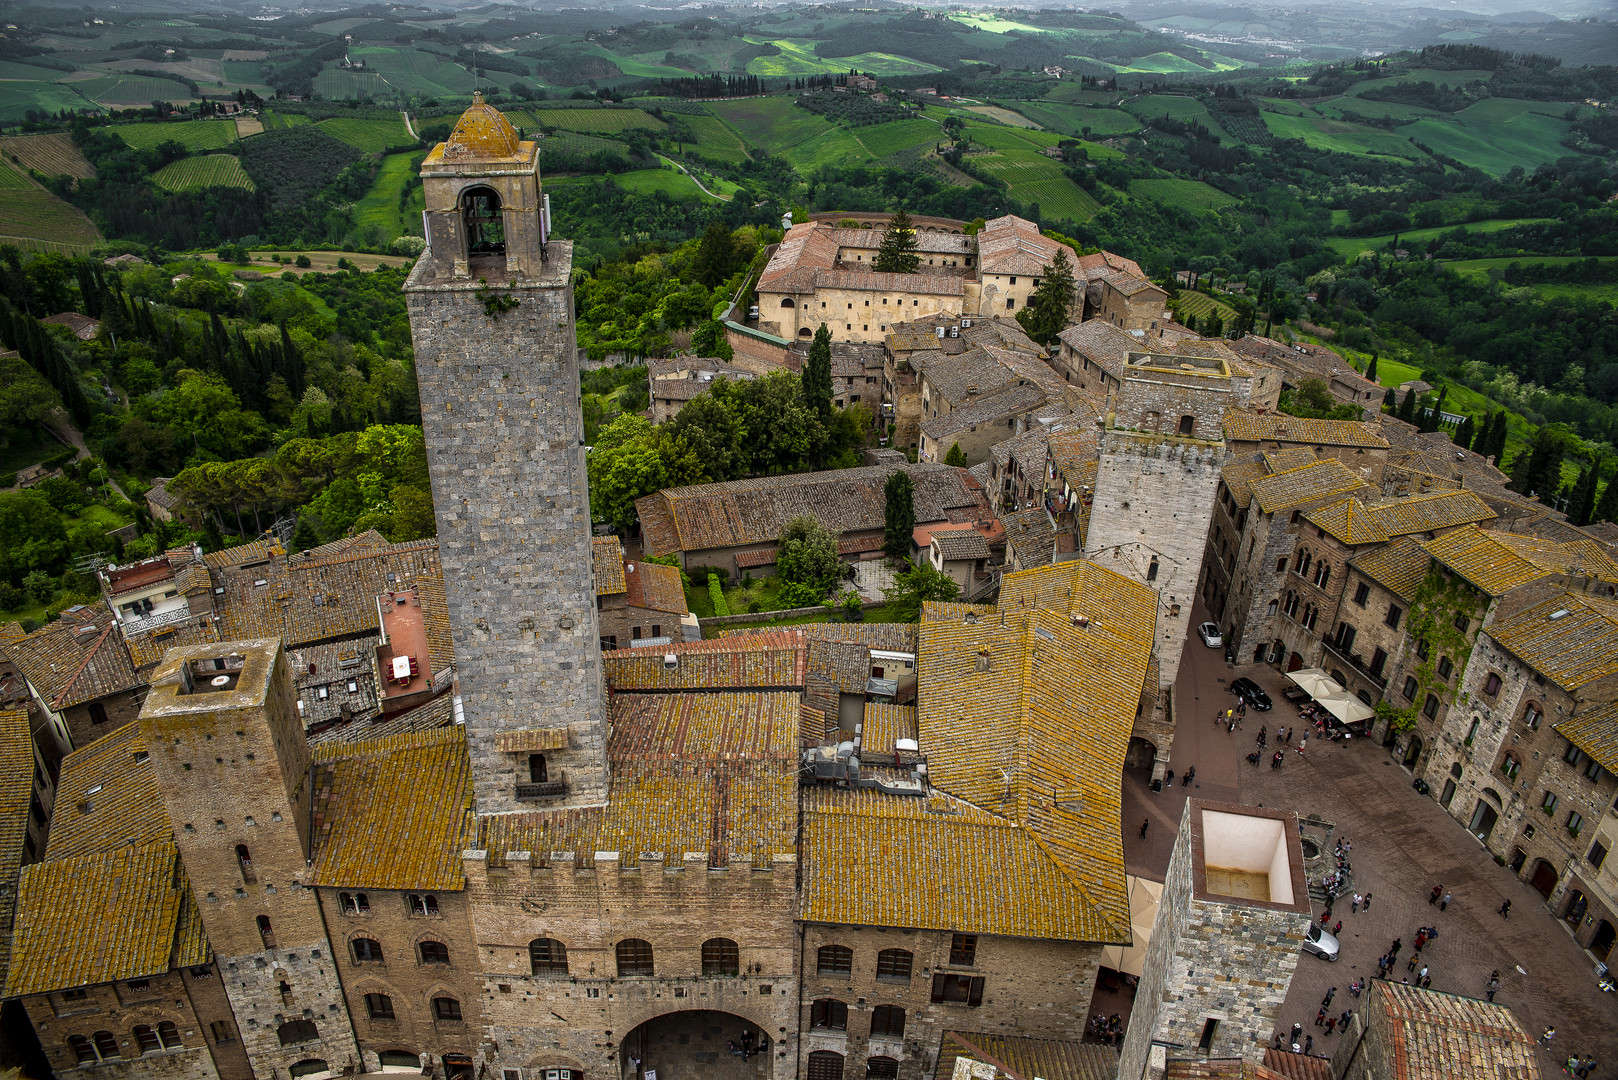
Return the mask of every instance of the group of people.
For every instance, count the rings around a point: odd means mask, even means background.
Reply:
[[[1088,1025],[1088,1034],[1098,1042],[1111,1046],[1119,1045],[1122,1041],[1124,1033],[1124,1027],[1120,1014],[1114,1013],[1109,1016],[1092,1015]]]
[[[1239,700],[1235,707],[1226,709],[1216,713],[1214,721],[1216,728],[1223,725],[1229,734],[1240,727],[1245,716],[1247,708],[1246,700]]]

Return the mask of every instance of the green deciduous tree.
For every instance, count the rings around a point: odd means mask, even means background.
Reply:
[[[915,273],[919,265],[919,258],[913,225],[907,214],[902,207],[894,215],[880,243],[873,265],[875,272],[898,273]]]
[[[894,560],[908,560],[915,523],[914,490],[913,482],[907,471],[899,470],[889,475],[884,484],[885,505],[884,518],[884,552]]]
[[[21,491],[0,494],[0,575],[15,579],[32,570],[59,571],[65,564],[69,551],[67,530],[63,516],[37,491],[26,489]]]
[[[637,521],[634,500],[662,489],[706,481],[700,462],[683,439],[666,427],[654,430],[645,418],[637,414],[625,414],[605,427],[587,460],[592,514],[596,519],[606,521],[621,529],[627,529]]]
[[[784,582],[814,591],[812,602],[817,602],[843,577],[844,567],[838,556],[837,539],[828,528],[812,517],[805,515],[794,519],[785,527],[781,535],[777,555],[777,573]]]
[[[1059,249],[1050,264],[1044,267],[1038,284],[1027,306],[1015,317],[1033,340],[1045,345],[1054,345],[1059,334],[1070,322],[1076,287],[1073,266],[1065,250]]]
[[[947,602],[956,600],[959,596],[959,585],[952,578],[928,565],[917,565],[896,576],[894,584],[883,591],[891,613],[896,620],[913,622],[919,620],[923,603],[928,601]]]

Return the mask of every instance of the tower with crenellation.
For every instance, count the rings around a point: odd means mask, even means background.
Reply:
[[[571,281],[571,244],[551,237],[547,198],[540,187],[538,143],[523,140],[507,119],[478,95],[446,141],[433,149],[423,163],[427,248],[405,285],[439,538],[478,812],[484,814],[604,804],[607,790],[606,717],[590,540],[591,529]]]

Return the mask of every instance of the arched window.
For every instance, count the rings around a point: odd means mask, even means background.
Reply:
[[[809,338],[813,336],[813,332],[809,327],[800,328],[799,335],[800,337]]]
[[[391,1020],[395,1019],[393,1004],[389,995],[377,993],[365,994],[365,1003],[368,1016],[372,1019]]]
[[[286,1046],[304,1042],[314,1041],[319,1038],[318,1030],[313,1020],[303,1019],[297,1019],[281,1024],[277,1030],[277,1034],[280,1045]]]
[[[69,1035],[67,1040],[69,1047],[73,1052],[78,1063],[90,1063],[98,1060],[96,1052],[89,1038],[80,1034]]]
[[[1146,578],[1146,582],[1153,582],[1157,579],[1159,568],[1159,563],[1158,559],[1154,557],[1151,561],[1147,569]]]
[[[1193,415],[1185,414],[1180,417],[1178,427],[1178,434],[1188,436],[1194,433],[1195,421]]]
[[[906,1016],[904,1008],[896,1005],[878,1005],[873,1009],[870,1036],[881,1036],[902,1037],[904,1033]]]
[[[843,1031],[847,1030],[847,1003],[830,998],[813,1000],[811,1011],[811,1027],[815,1029]]]
[[[739,950],[736,942],[726,938],[715,938],[705,941],[702,947],[702,973],[706,976],[739,976]]]
[[[500,197],[492,188],[478,186],[463,192],[460,200],[463,222],[463,230],[469,255],[497,255],[506,253]]]
[[[1536,703],[1530,703],[1526,706],[1522,719],[1523,724],[1531,730],[1537,730],[1543,718],[1543,709]]]
[[[1297,565],[1297,573],[1301,576],[1306,576],[1310,567],[1312,559],[1312,555],[1308,550],[1304,550]]]
[[[421,1063],[418,1055],[407,1051],[393,1050],[384,1050],[379,1053],[379,1062],[385,1072],[394,1069],[407,1069],[419,1071]]]
[[[876,976],[879,980],[908,981],[912,978],[913,955],[910,951],[901,949],[887,949],[879,952],[877,959]]]
[[[896,1080],[898,1073],[898,1060],[893,1058],[881,1056],[867,1058],[866,1067],[866,1074],[867,1080]]]
[[[807,1080],[842,1080],[844,1068],[844,1056],[836,1052],[820,1050],[811,1052],[808,1059]]]
[[[436,941],[423,941],[418,945],[421,964],[448,964],[450,960],[447,945]]]
[[[846,975],[852,972],[852,949],[839,945],[826,945],[819,948],[817,954],[817,975]]]
[[[779,306],[784,309],[795,308],[795,301],[790,297],[784,297],[781,301]]]
[[[439,914],[439,906],[435,896],[428,894],[411,894],[409,898],[412,914],[419,916],[434,916]]]
[[[144,1054],[161,1049],[161,1044],[155,1030],[147,1025],[137,1025],[132,1029],[132,1034],[136,1041],[138,1052]]]
[[[97,1057],[103,1060],[120,1058],[120,1054],[117,1039],[111,1032],[103,1030],[94,1033],[93,1037],[94,1049]]]
[[[183,1044],[175,1022],[169,1021],[163,1021],[158,1024],[157,1030],[159,1039],[163,1048],[168,1049],[178,1048]]]
[[[530,783],[548,783],[548,772],[546,758],[542,753],[529,754]]]
[[[340,903],[343,913],[352,915],[369,912],[368,895],[363,893],[345,893],[339,893]]]
[[[253,866],[249,850],[245,844],[236,844],[235,851],[241,875],[245,883],[252,884],[256,882]]]
[[[457,1022],[463,1019],[459,1000],[448,997],[436,997],[432,1001],[434,1016],[436,1020]]]
[[[532,975],[566,975],[568,971],[567,951],[564,944],[554,939],[538,938],[530,942],[529,947]]]
[[[640,939],[626,939],[617,943],[616,950],[617,973],[620,977],[639,976],[652,976],[654,972],[653,950],[649,943]]]
[[[355,961],[379,962],[383,960],[383,950],[379,942],[373,939],[361,937],[353,940],[351,944],[353,954]]]
[[[271,921],[269,917],[264,915],[259,915],[256,919],[256,923],[263,945],[267,950],[275,947],[275,938]]]
[[[1503,756],[1500,766],[1500,773],[1509,781],[1515,781],[1520,772],[1521,766],[1520,760],[1514,753],[1508,752]]]

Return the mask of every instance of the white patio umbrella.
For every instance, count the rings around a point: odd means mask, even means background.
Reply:
[[[1104,946],[1101,956],[1101,964],[1122,972],[1139,976],[1143,974],[1145,957],[1163,891],[1163,883],[1126,875],[1126,884],[1129,900],[1131,929],[1134,943],[1129,946]]]
[[[1374,710],[1356,698],[1349,696],[1344,690],[1337,693],[1314,698],[1316,702],[1344,723],[1355,723],[1369,719],[1375,715]]]
[[[1344,693],[1344,688],[1321,668],[1304,668],[1287,674],[1287,678],[1304,690],[1313,698],[1318,699],[1334,694]]]

